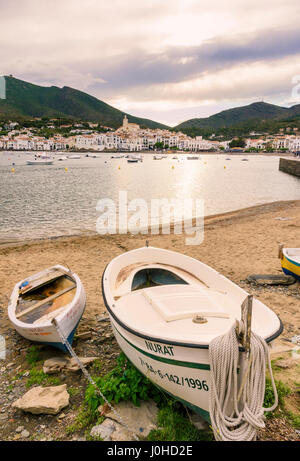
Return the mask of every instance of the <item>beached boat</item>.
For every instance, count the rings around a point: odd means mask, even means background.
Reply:
[[[225,334],[241,317],[241,306],[249,296],[244,290],[208,266],[193,258],[171,251],[150,247],[146,247],[127,252],[113,259],[105,269],[102,279],[102,289],[104,301],[109,314],[114,334],[120,347],[132,363],[146,376],[157,385],[209,421],[209,401],[210,379],[209,344],[215,337]],[[252,310],[252,330],[270,343],[282,332],[282,324],[277,315],[257,299],[253,299]]]
[[[165,156],[159,155],[154,155],[153,158],[153,160],[162,160],[164,157]]]
[[[26,278],[16,284],[13,290],[8,308],[8,316],[14,327],[18,332],[22,336],[29,340],[57,347],[63,350],[66,350],[55,328],[51,321],[55,318],[64,336],[68,338],[71,344],[77,327],[85,308],[86,297],[84,288],[78,276],[66,268],[60,265],[56,265]]]
[[[201,157],[195,156],[188,156],[187,159],[190,160],[197,160]]]
[[[294,277],[299,280],[300,280],[300,248],[282,248],[280,255],[281,257],[281,264],[283,272],[287,275],[290,275]]]
[[[69,155],[68,158],[71,159],[81,159],[81,155],[79,155],[73,154],[75,155]]]
[[[63,161],[68,160],[68,157],[66,156],[61,156],[63,157],[59,157],[58,160],[59,161]]]
[[[143,160],[141,156],[138,156],[130,155],[127,160],[128,163],[136,163],[140,161],[142,162]]]

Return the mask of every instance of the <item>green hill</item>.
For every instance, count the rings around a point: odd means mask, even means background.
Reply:
[[[214,129],[226,128],[247,122],[256,121],[279,120],[284,119],[286,120],[291,119],[300,114],[300,105],[296,105],[290,108],[287,108],[263,102],[257,102],[246,106],[226,110],[206,118],[197,118],[191,119],[176,126],[174,130],[194,130],[203,128]]]
[[[0,99],[0,119],[13,119],[33,117],[58,117],[67,118],[84,121],[91,121],[98,122],[104,125],[116,128],[121,125],[124,115],[127,115],[129,122],[138,124],[142,127],[151,128],[169,128],[164,125],[151,120],[132,116],[115,108],[96,98],[78,90],[68,87],[61,88],[54,86],[48,87],[44,87],[26,82],[15,78],[6,76],[6,99]]]

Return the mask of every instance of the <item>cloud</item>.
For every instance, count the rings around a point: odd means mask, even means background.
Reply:
[[[13,74],[17,77],[42,85],[71,86],[86,92],[128,111],[147,117],[154,114],[176,120],[183,114],[189,118],[188,111],[193,115],[197,107],[200,115],[211,108],[216,111],[229,103],[245,102],[261,95],[267,95],[272,100],[288,100],[291,77],[299,73],[300,33],[298,26],[300,3],[294,0],[266,0],[263,4],[257,0],[229,0],[225,3],[218,0],[150,0],[146,2],[135,0],[110,0],[87,0],[83,3],[78,0],[65,0],[61,3],[54,0],[10,0],[0,0],[0,74]]]

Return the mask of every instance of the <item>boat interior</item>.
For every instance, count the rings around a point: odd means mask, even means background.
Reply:
[[[287,257],[289,257],[295,262],[300,264],[300,248],[286,248],[285,250]]]
[[[241,306],[248,294],[212,269],[211,274],[202,280],[195,275],[177,266],[165,264],[144,262],[139,262],[120,268],[111,281],[111,294],[113,298],[113,311],[120,321],[128,326],[132,325],[137,330],[149,335],[158,336],[167,339],[180,338],[185,341],[191,341],[208,343],[216,335],[224,334],[236,320],[241,318]],[[253,327],[260,334],[267,338],[278,325],[274,326],[274,313],[255,298],[253,304]]]
[[[77,286],[75,281],[70,275],[59,270],[55,270],[42,275],[19,288],[19,295],[16,307],[15,314],[17,319],[25,323],[32,324],[38,324],[50,320],[59,313],[65,309],[68,304],[72,301],[75,295]]]

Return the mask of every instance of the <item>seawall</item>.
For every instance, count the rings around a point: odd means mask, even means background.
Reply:
[[[284,172],[295,176],[300,177],[300,159],[298,160],[284,158],[280,158],[279,166],[279,170]]]

